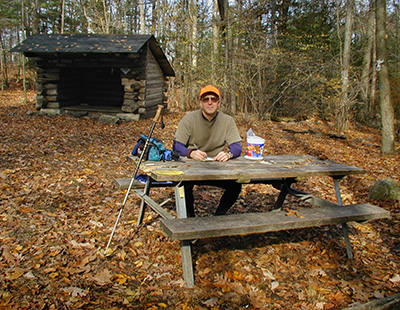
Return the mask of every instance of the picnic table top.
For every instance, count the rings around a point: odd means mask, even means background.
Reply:
[[[241,183],[248,183],[250,180],[284,178],[292,178],[318,176],[342,177],[348,175],[366,173],[363,169],[353,166],[338,163],[328,160],[323,160],[307,155],[268,155],[259,160],[254,160],[248,159],[242,156],[225,162],[209,161],[197,161],[185,158],[180,161],[155,162],[147,161],[142,163],[141,170],[152,177],[155,181],[195,181],[218,180],[236,180]]]

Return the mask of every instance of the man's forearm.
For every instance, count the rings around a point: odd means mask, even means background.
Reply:
[[[193,150],[194,149],[189,149],[183,144],[177,141],[174,141],[173,144],[173,150],[177,151],[179,152],[181,156],[185,156],[189,158],[190,158],[190,154]],[[232,152],[233,156],[233,158],[239,157],[241,154],[242,150],[240,142],[236,142],[231,144],[230,143],[229,148],[230,152]]]
[[[181,156],[184,156],[190,158],[190,154],[193,150],[194,149],[189,149],[183,144],[177,141],[174,141],[173,144],[173,150],[179,152]]]
[[[233,156],[233,158],[239,157],[241,154],[242,150],[240,142],[237,142],[233,143],[229,145],[229,149]]]

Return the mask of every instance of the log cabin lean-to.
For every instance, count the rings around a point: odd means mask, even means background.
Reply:
[[[37,109],[58,111],[114,114],[122,118],[141,119],[154,117],[158,104],[167,105],[167,97],[168,79],[176,74],[153,35],[108,35],[86,34],[54,34],[52,35],[32,35],[12,49],[11,52],[21,52],[34,61],[37,73],[36,85],[37,95]]]

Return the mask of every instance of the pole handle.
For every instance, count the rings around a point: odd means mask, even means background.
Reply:
[[[157,105],[158,107],[155,115],[153,119],[154,124],[155,123],[159,122],[161,115],[162,109],[165,107],[162,105]]]

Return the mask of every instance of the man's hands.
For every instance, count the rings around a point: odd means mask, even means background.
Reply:
[[[217,154],[214,158],[214,160],[221,162],[225,162],[229,160],[231,157],[229,153],[225,152],[221,152]]]
[[[196,160],[201,161],[205,159],[206,159],[207,155],[207,153],[200,150],[193,150],[190,154],[190,158]]]
[[[196,160],[201,161],[206,159],[207,157],[207,153],[200,150],[193,150],[190,154],[190,158]],[[225,152],[219,152],[214,158],[215,161],[224,162],[228,161],[231,157],[229,153]]]

